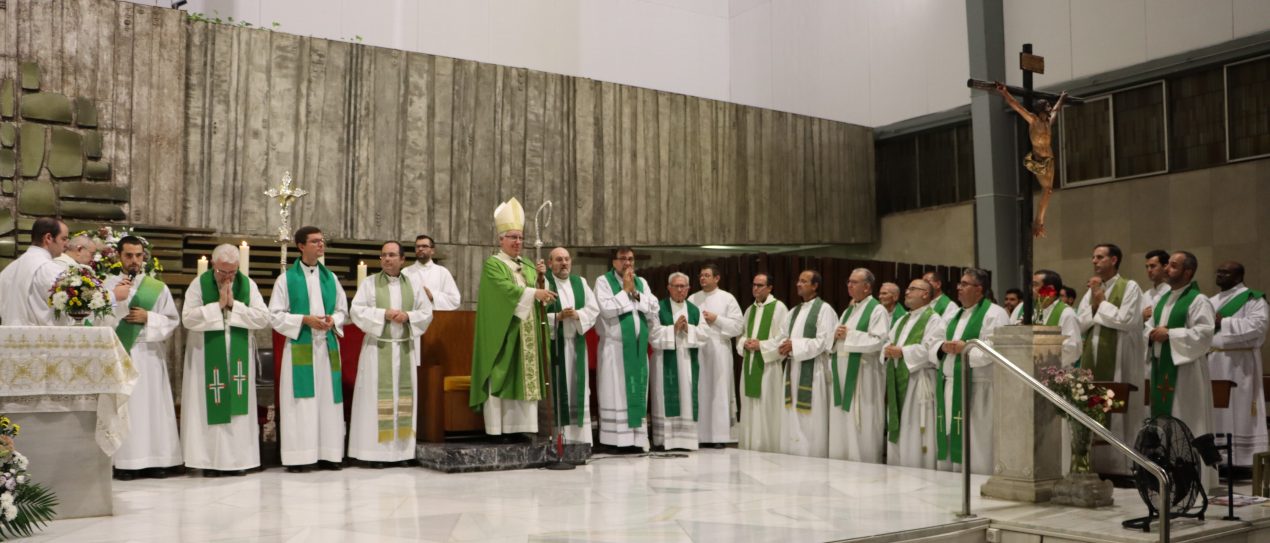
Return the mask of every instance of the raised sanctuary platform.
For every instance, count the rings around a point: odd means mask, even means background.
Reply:
[[[446,473],[457,473],[541,468],[556,461],[555,445],[542,437],[532,442],[499,444],[473,441],[453,441],[441,443],[420,442],[416,446],[416,459],[422,467]],[[571,464],[584,464],[591,455],[591,446],[586,444],[565,444],[564,449],[564,461]]]

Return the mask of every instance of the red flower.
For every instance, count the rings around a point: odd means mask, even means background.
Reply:
[[[1097,395],[1089,397],[1087,404],[1090,407],[1096,407],[1101,405],[1104,401],[1102,397]]]
[[[1055,288],[1051,285],[1047,285],[1042,287],[1038,291],[1038,296],[1042,298],[1052,298],[1057,296],[1057,292]]]

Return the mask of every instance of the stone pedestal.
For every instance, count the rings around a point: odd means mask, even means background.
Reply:
[[[993,363],[993,475],[981,488],[981,495],[1014,501],[1044,502],[1052,499],[1054,486],[1061,478],[1062,427],[1056,409],[1045,399],[1003,367]],[[1016,365],[1039,380],[1044,367],[1061,365],[1061,349],[1063,338],[1058,327],[1017,325],[997,328],[991,339],[995,349]]]
[[[1097,473],[1070,473],[1054,486],[1052,499],[1053,503],[1089,508],[1109,506],[1114,503],[1112,495],[1114,488],[1113,483],[1108,480],[1102,480]]]

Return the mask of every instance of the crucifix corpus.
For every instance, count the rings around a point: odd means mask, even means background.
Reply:
[[[277,201],[281,223],[279,226],[277,240],[280,245],[280,266],[285,272],[287,263],[287,246],[291,236],[290,219],[290,209],[297,199],[307,194],[305,190],[292,186],[292,177],[288,170],[282,178],[279,186],[264,191],[264,195]]]

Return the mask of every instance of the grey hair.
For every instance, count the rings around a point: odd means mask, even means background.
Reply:
[[[213,249],[211,262],[238,263],[240,260],[240,253],[238,247],[231,244],[220,244]]]
[[[691,286],[691,281],[689,277],[685,274],[681,272],[676,271],[671,273],[668,278],[668,284],[678,277],[684,278]]]
[[[990,281],[990,275],[983,269],[972,267],[964,268],[962,275],[964,276],[968,275],[973,277],[986,291],[991,288]]]
[[[70,239],[68,246],[73,247],[71,248],[82,246],[91,248],[96,252],[96,244],[90,236],[86,234],[80,234]]]
[[[869,270],[862,267],[852,270],[851,275],[858,273],[863,273],[864,277],[864,280],[872,289],[875,285],[876,278],[873,273]]]

